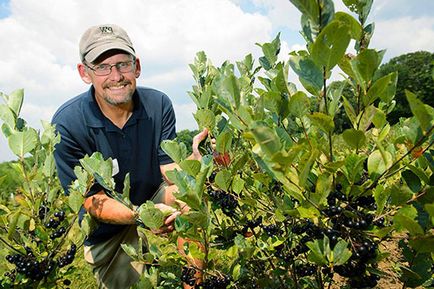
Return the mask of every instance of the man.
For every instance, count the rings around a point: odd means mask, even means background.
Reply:
[[[117,192],[122,192],[125,174],[130,173],[130,197],[133,204],[137,206],[153,198],[164,179],[166,171],[173,169],[176,164],[161,150],[160,145],[163,140],[175,138],[175,115],[169,98],[162,92],[150,88],[136,87],[136,80],[140,75],[141,70],[140,61],[126,32],[117,25],[108,24],[90,27],[83,35],[79,44],[81,62],[77,66],[79,74],[84,82],[91,85],[88,91],[79,95],[62,105],[55,114],[52,121],[61,137],[61,142],[56,146],[55,157],[59,178],[66,192],[75,177],[73,170],[81,158],[97,151],[101,152],[105,158],[111,157],[113,161],[115,186]],[[84,209],[99,221],[98,227],[85,241],[85,258],[92,266],[100,288],[128,288],[135,283],[143,270],[143,265],[133,263],[119,245],[125,242],[132,244],[137,243],[137,231],[135,225],[135,213],[124,205],[107,196],[101,186],[95,184],[89,193],[83,205]],[[192,159],[200,159],[198,144],[208,133],[204,131],[194,138]],[[180,212],[176,211],[167,218],[162,232],[173,230],[172,222]],[[164,195],[164,190],[157,199],[173,201],[173,196]],[[162,203],[155,205],[161,209],[168,209],[167,205]]]

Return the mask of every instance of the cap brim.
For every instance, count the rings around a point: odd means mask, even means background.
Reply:
[[[104,45],[101,45],[91,50],[84,56],[84,60],[89,63],[93,63],[100,55],[107,51],[112,50],[121,50],[126,52],[131,55],[135,56],[135,51],[130,47],[126,45],[124,45],[120,43],[108,43]]]

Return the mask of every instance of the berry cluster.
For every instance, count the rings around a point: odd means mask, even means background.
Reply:
[[[238,202],[235,197],[231,194],[227,193],[222,190],[215,190],[210,187],[208,190],[208,193],[214,203],[218,205],[226,215],[231,217],[235,216],[235,210],[238,206]]]
[[[195,269],[190,267],[184,266],[182,269],[181,277],[181,281],[186,284],[190,286],[194,286],[196,282],[196,278],[195,277],[196,271]]]
[[[53,240],[60,237],[66,233],[66,229],[63,226],[59,228],[60,224],[65,220],[65,212],[62,210],[55,212],[53,217],[49,218],[48,222],[45,225],[46,228],[55,230],[50,234],[50,238]],[[42,206],[39,211],[39,215],[41,218],[41,212]],[[44,210],[44,212],[49,212],[46,210]],[[45,214],[44,217],[45,219]]]
[[[75,257],[76,251],[76,245],[72,243],[70,248],[63,256],[59,257],[58,261],[57,261],[59,268],[61,268],[68,265],[72,263]]]
[[[195,286],[195,289],[225,289],[229,285],[231,280],[229,276],[224,275],[220,276],[216,276],[212,275],[207,278],[200,284]]]
[[[269,225],[261,225],[261,227],[265,232],[267,235],[271,237],[276,236],[280,236],[283,234],[283,230],[276,224],[271,224]]]
[[[46,216],[50,210],[50,208],[46,206],[42,205],[39,207],[38,216],[41,221],[45,221],[44,220]]]
[[[295,271],[297,275],[302,277],[309,276],[310,276],[316,273],[317,269],[317,266],[310,264],[301,264],[297,266],[296,265]]]
[[[6,276],[7,276],[13,280],[16,273],[20,273],[24,275],[28,278],[36,281],[41,280],[45,277],[49,275],[54,268],[54,262],[50,262],[46,260],[38,261],[30,248],[26,248],[27,255],[20,254],[8,255],[7,254],[6,259],[9,263],[16,265],[16,269],[12,270],[11,272],[7,272]]]
[[[379,276],[369,273],[371,267],[375,267],[376,263],[371,261],[377,257],[378,244],[369,237],[364,231],[369,229],[374,225],[380,227],[384,226],[385,218],[374,219],[374,215],[372,211],[377,209],[374,197],[369,195],[364,195],[356,197],[348,197],[342,191],[342,186],[338,184],[335,191],[330,194],[327,199],[328,206],[321,212],[328,217],[332,227],[324,230],[324,234],[328,236],[331,245],[334,246],[339,238],[350,240],[351,245],[352,255],[349,261],[342,265],[334,267],[334,272],[348,279],[351,288],[370,288],[376,286]],[[362,184],[366,179],[366,174],[364,174],[361,179],[358,185]]]

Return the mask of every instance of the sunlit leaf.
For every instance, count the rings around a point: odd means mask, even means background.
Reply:
[[[8,143],[11,150],[14,154],[20,157],[24,157],[24,155],[30,152],[36,147],[38,140],[38,136],[37,132],[33,129],[28,129],[30,130],[19,132],[21,131],[14,132],[8,139]]]

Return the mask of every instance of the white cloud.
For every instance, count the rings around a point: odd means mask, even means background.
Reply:
[[[186,129],[193,130],[198,129],[198,127],[193,115],[196,111],[196,105],[192,103],[190,104],[174,104],[174,108],[177,121],[176,125],[177,131],[183,130]],[[181,120],[183,121],[178,121]]]
[[[434,17],[429,18],[425,17],[415,19],[411,17],[403,17],[401,18],[375,22],[375,28],[374,35],[371,41],[371,46],[380,49],[387,49],[386,58],[389,58],[401,55],[407,53],[421,50],[434,51]]]

